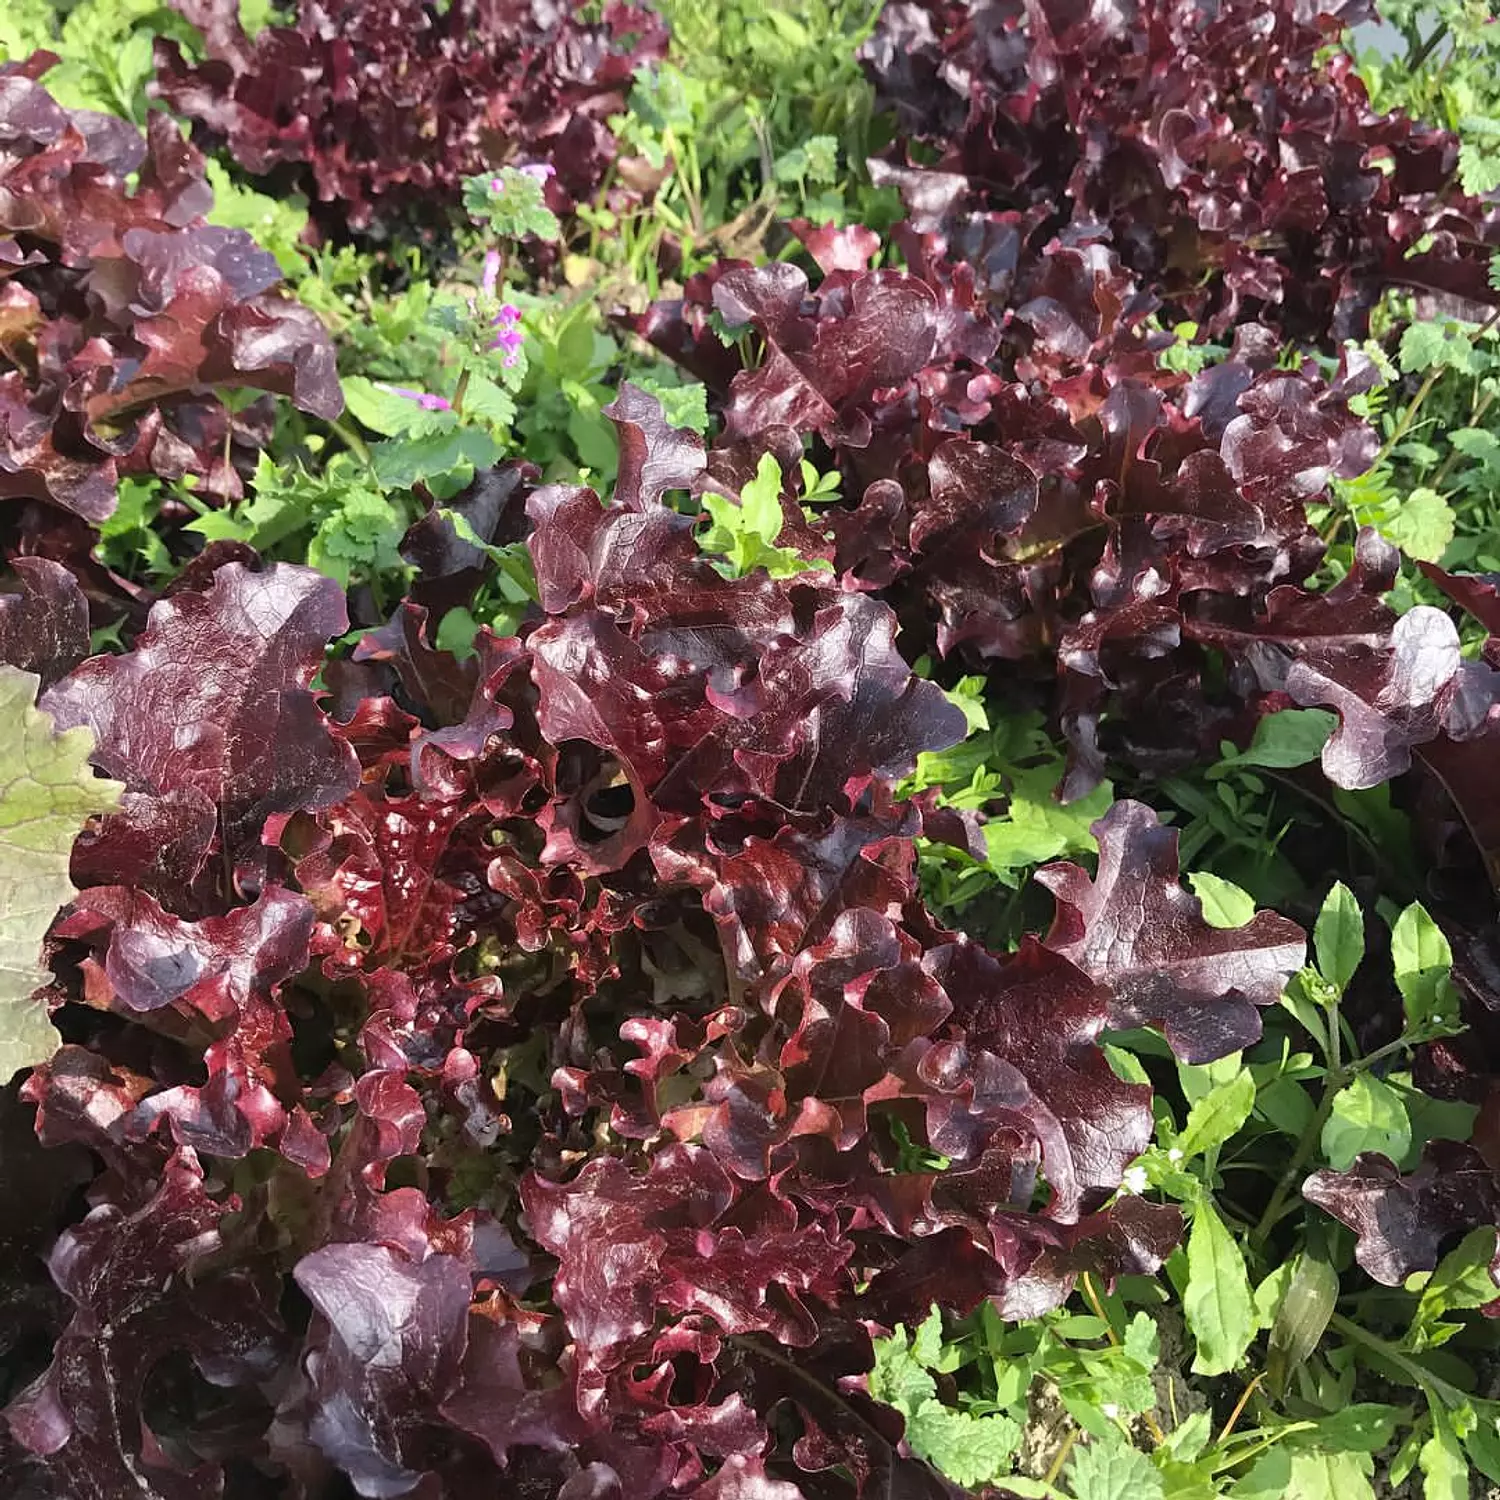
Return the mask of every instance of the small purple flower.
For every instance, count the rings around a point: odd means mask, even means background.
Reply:
[[[524,342],[524,334],[520,329],[513,327],[507,327],[500,330],[491,343],[491,348],[502,348],[513,352],[521,347]]]
[[[515,304],[507,302],[501,305],[494,320],[497,324],[503,322],[512,323],[518,322],[521,316],[521,311]]]
[[[408,388],[382,383],[376,383],[378,388],[418,404],[425,411],[452,411],[452,405],[447,399],[439,395],[419,391]]]
[[[481,287],[484,296],[494,296],[501,266],[501,257],[498,250],[490,250],[486,255],[484,260]]]
[[[490,185],[490,191],[495,194],[499,194],[503,192],[505,186],[503,177],[498,176],[491,178]]]
[[[517,352],[512,352],[505,355],[502,361],[503,366],[509,368],[513,367],[518,363],[519,355]]]
[[[555,167],[547,163],[531,163],[520,166],[517,170],[541,184],[556,175]]]

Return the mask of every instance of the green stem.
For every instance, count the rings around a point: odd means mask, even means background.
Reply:
[[[1470,1396],[1442,1379],[1389,1341],[1372,1334],[1344,1315],[1334,1313],[1329,1324],[1352,1342],[1363,1345],[1394,1366],[1421,1388],[1429,1398],[1449,1407],[1458,1407],[1470,1400]]]
[[[1440,491],[1443,482],[1460,453],[1458,449],[1450,447],[1449,451],[1432,482],[1431,488]],[[1493,401],[1495,392],[1487,392],[1474,404],[1469,425],[1476,427]]]
[[[1410,429],[1419,410],[1443,372],[1444,366],[1435,366],[1427,375],[1410,404],[1404,409],[1394,430],[1376,456],[1372,468],[1386,458]]]
[[[461,372],[451,402],[452,411],[457,418],[462,416],[463,403],[468,387],[470,375],[469,370],[466,366]]]
[[[1413,1043],[1410,1037],[1404,1036],[1340,1067],[1331,1067],[1325,1076],[1323,1096],[1316,1111],[1300,1135],[1293,1155],[1282,1175],[1265,1210],[1249,1235],[1249,1243],[1259,1249],[1285,1212],[1288,1200],[1297,1189],[1300,1176],[1320,1138],[1332,1110],[1335,1097],[1357,1074],[1367,1071],[1389,1056],[1407,1050]],[[1335,1011],[1330,1017],[1330,1032],[1336,1031],[1339,1019]],[[1337,1053],[1335,1044],[1330,1061]]]
[[[373,465],[369,448],[360,434],[342,420],[335,418],[330,421],[330,426],[335,433],[366,467]]]
[[[1297,1189],[1300,1177],[1330,1115],[1336,1094],[1346,1081],[1341,1074],[1328,1074],[1323,1098],[1298,1140],[1293,1156],[1281,1176],[1264,1212],[1249,1235],[1249,1243],[1258,1250],[1283,1215],[1288,1200]]]

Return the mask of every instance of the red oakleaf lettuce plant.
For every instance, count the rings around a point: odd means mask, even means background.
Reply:
[[[922,903],[914,878],[917,835],[969,837],[960,820],[893,794],[919,756],[963,737],[964,715],[900,659],[890,608],[824,569],[728,576],[705,551],[683,492],[720,486],[698,439],[668,429],[654,400],[627,386],[611,413],[621,435],[620,481],[609,502],[573,487],[523,491],[540,604],[513,640],[481,633],[463,662],[432,645],[426,608],[409,604],[312,689],[320,645],[347,628],[336,590],[308,570],[229,560],[157,604],[133,650],[80,662],[60,603],[48,712],[94,730],[97,763],[128,786],[122,807],[79,839],[73,872],[81,894],[50,937],[56,1016],[69,1042],[23,1083],[37,1134],[20,1155],[95,1164],[87,1205],[38,1209],[57,1236],[31,1325],[56,1347],[8,1406],[5,1463],[19,1485],[64,1472],[79,1493],[216,1493],[229,1466],[289,1494],[466,1496],[501,1483],[516,1493],[811,1497],[956,1494],[901,1447],[901,1419],[862,1393],[875,1335],[937,1303],[964,1312],[990,1297],[1016,1317],[1058,1304],[1084,1270],[1104,1279],[1158,1268],[1182,1229],[1178,1211],[1116,1192],[1152,1132],[1149,1087],[1119,1078],[1098,1044],[1105,1026],[1157,1022],[1197,1061],[1253,1041],[1258,1011],[1304,958],[1300,933],[1269,913],[1235,933],[1211,928],[1178,882],[1174,841],[1143,806],[1123,802],[1099,828],[1101,875],[1057,866],[1054,931],[1003,957],[945,929]],[[1141,916],[1131,944],[1119,940],[1124,907]],[[171,1422],[153,1400],[172,1371]],[[34,570],[23,610],[50,584]]]
[[[52,55],[40,52],[28,62],[6,64],[0,74],[0,296],[7,367],[0,377],[0,497],[59,507],[95,525],[113,513],[121,477],[190,478],[205,495],[233,499],[244,492],[238,461],[265,435],[268,412],[256,402],[231,411],[215,392],[245,388],[288,395],[305,410],[330,418],[343,409],[332,347],[316,316],[280,291],[277,263],[244,232],[205,223],[212,201],[201,158],[165,114],[151,114],[146,137],[116,118],[58,107],[41,82]],[[28,513],[28,547],[51,523]]]
[[[616,152],[607,117],[621,110],[634,70],[663,52],[665,25],[651,11],[622,3],[608,3],[596,23],[545,0],[463,1],[443,8],[424,0],[338,0],[300,4],[293,19],[246,36],[234,0],[178,0],[176,8],[201,31],[205,60],[191,64],[172,40],[157,40],[158,93],[176,110],[198,123],[208,138],[224,142],[237,163],[256,177],[279,172],[302,184],[328,228],[362,230],[415,214],[441,225],[453,219],[464,178],[508,164],[547,169],[549,200],[555,211],[593,196]]]

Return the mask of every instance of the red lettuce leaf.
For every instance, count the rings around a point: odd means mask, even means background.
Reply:
[[[1253,1044],[1262,1034],[1257,1008],[1276,1003],[1288,978],[1304,964],[1305,936],[1295,924],[1272,912],[1259,912],[1243,927],[1225,930],[1206,924],[1199,901],[1179,885],[1176,831],[1159,825],[1155,814],[1139,803],[1120,800],[1093,828],[1100,850],[1098,874],[1092,878],[1075,864],[1046,866],[1036,878],[1053,893],[1058,907],[1045,943],[1094,978],[1109,995],[1109,1024],[1119,1030],[1147,1023],[1160,1025],[1178,1057],[1189,1063],[1204,1063]]]

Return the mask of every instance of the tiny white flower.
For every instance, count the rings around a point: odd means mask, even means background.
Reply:
[[[1179,1162],[1183,1160],[1183,1152],[1178,1148],[1174,1147],[1169,1149],[1167,1156],[1169,1161],[1173,1163]]]
[[[1125,1193],[1138,1195],[1144,1192],[1148,1185],[1147,1173],[1144,1167],[1137,1165],[1127,1168],[1124,1174],[1121,1189]]]
[[[1100,1410],[1105,1417],[1110,1420],[1115,1420],[1119,1417],[1120,1409],[1117,1404],[1110,1402],[1106,1402],[1100,1404]]]

